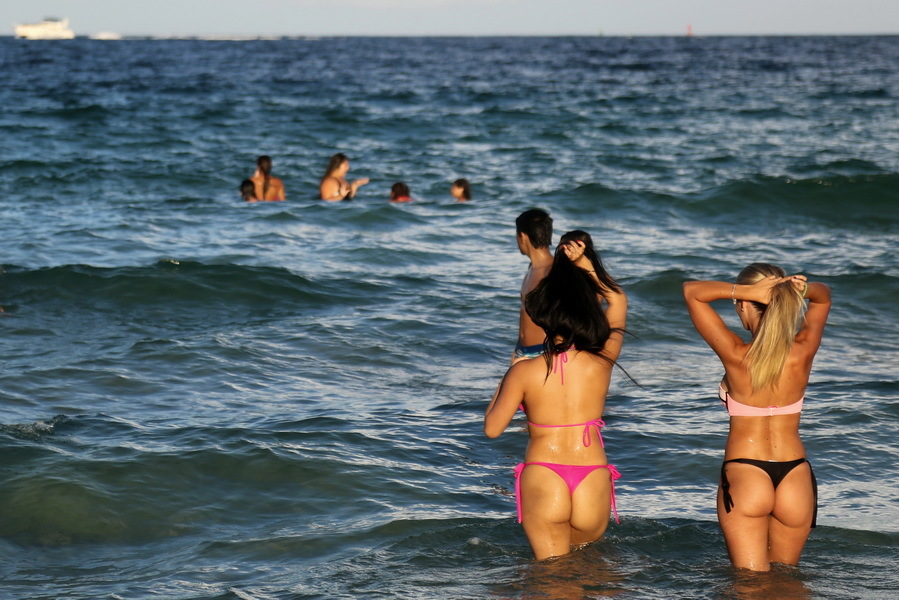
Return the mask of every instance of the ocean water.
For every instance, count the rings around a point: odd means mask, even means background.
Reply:
[[[243,41],[157,40],[30,42],[0,38],[0,229],[0,404],[0,598],[221,599],[729,598],[893,599],[899,586],[899,485],[896,474],[899,367],[899,37],[590,38],[334,38]],[[617,486],[620,520],[599,543],[557,561],[536,564],[514,514],[512,467],[522,456],[527,436],[515,426],[496,441],[482,436],[482,414],[515,344],[519,284],[527,264],[514,245],[514,217],[535,205],[553,213],[557,233],[586,228],[630,297],[630,332],[620,361],[641,386],[617,377],[610,390],[604,435],[609,456],[624,475]],[[820,485],[820,518],[799,566],[751,576],[731,569],[713,509],[728,420],[714,395],[721,366],[691,327],[679,290],[687,278],[731,278],[752,261],[769,261],[831,285],[835,304],[808,390],[802,433]],[[352,174],[372,178],[354,202],[327,205],[314,198],[328,156],[340,150],[351,157]],[[270,154],[289,195],[284,203],[243,204],[236,190],[259,154]],[[473,181],[474,202],[454,204],[447,189],[458,176]],[[408,182],[416,202],[398,207],[386,202],[390,184]]]

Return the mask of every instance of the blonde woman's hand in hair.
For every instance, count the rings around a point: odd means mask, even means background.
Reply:
[[[740,287],[744,288],[744,292],[736,295],[737,299],[757,302],[766,305],[770,303],[772,290],[784,280],[774,275],[763,278],[752,284],[741,286],[737,286],[736,291],[739,291]]]
[[[784,279],[789,279],[795,290],[801,294],[803,294],[808,288],[807,277],[803,275],[799,274],[795,274],[790,276]]]

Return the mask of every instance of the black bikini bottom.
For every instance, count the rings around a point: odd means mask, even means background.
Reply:
[[[723,461],[721,469],[721,484],[723,504],[726,512],[731,512],[734,502],[729,492],[730,485],[725,472],[725,465],[733,462],[752,465],[761,469],[768,474],[775,490],[787,474],[800,464],[807,463],[807,459],[803,458],[785,462],[767,461],[739,458]],[[815,504],[811,527],[816,527],[818,496],[816,479],[809,462],[810,472]]]

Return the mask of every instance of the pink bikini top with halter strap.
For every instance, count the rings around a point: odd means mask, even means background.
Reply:
[[[604,420],[598,418],[582,423],[559,425],[546,425],[528,421],[529,426],[544,428],[556,428],[583,427],[582,441],[584,446],[588,447],[592,444],[591,431],[595,430],[599,441],[602,448],[604,448],[604,441],[601,434],[601,428],[605,426]],[[564,386],[564,364],[568,362],[567,351],[554,356],[553,373],[559,372],[561,383]],[[518,407],[524,412],[523,404]]]

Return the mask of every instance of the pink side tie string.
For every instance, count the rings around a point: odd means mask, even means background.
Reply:
[[[515,495],[517,507],[517,511],[518,523],[522,523],[521,489],[521,474],[527,464],[524,463],[518,463],[514,469],[515,483]]]
[[[603,419],[594,419],[584,424],[585,426],[583,432],[582,442],[585,447],[589,447],[592,443],[591,434],[591,428],[595,429],[602,448],[604,448],[604,441],[601,434],[601,428],[605,426]]]
[[[616,524],[620,524],[620,520],[617,511],[615,495],[615,481],[621,478],[620,472],[612,465],[608,465],[607,468],[610,474],[611,480],[611,507],[615,518]]]

